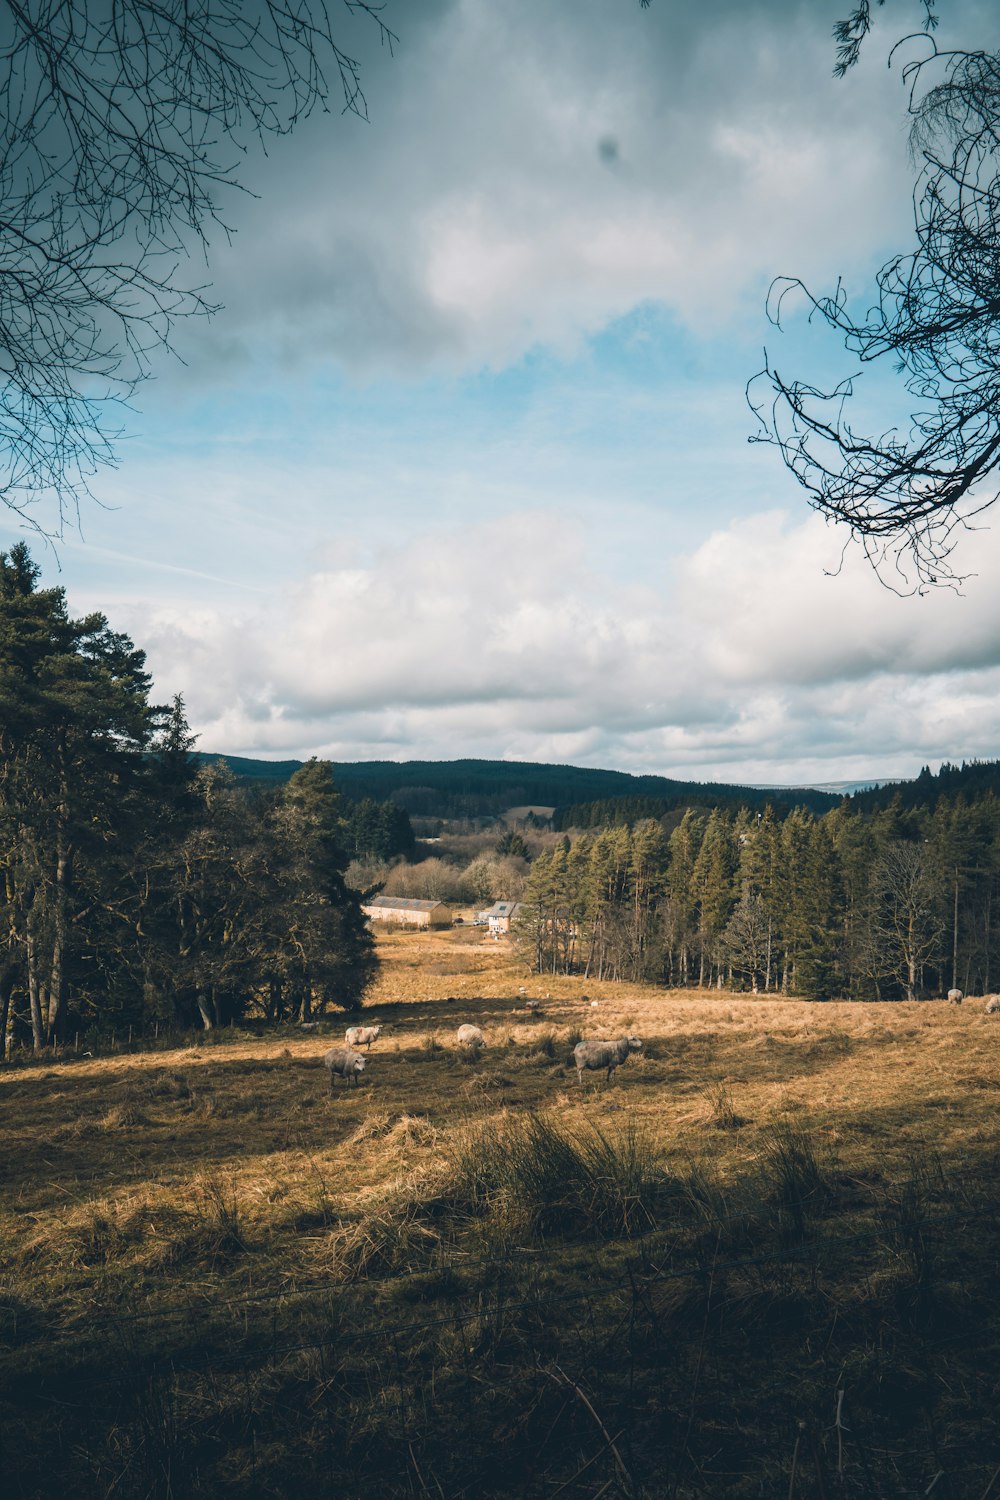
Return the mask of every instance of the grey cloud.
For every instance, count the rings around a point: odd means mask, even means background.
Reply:
[[[394,60],[377,53],[367,59],[372,122],[316,120],[276,148],[255,179],[260,201],[236,206],[238,233],[231,252],[220,246],[212,262],[227,310],[209,330],[185,334],[184,354],[205,377],[225,358],[333,359],[358,375],[504,364],[538,343],[563,347],[648,299],[663,301],[688,321],[720,321],[774,273],[793,270],[825,280],[860,266],[907,229],[907,169],[902,134],[903,88],[886,84],[880,38],[847,81],[832,82],[830,25],[838,6],[722,3],[701,7],[608,5],[602,0],[562,0],[541,8],[533,0],[463,0],[460,4],[394,9],[402,43]],[[946,21],[970,8],[957,0]]]

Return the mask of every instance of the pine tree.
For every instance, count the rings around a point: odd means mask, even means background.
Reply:
[[[76,882],[77,863],[115,840],[130,789],[143,772],[143,755],[162,714],[148,704],[149,682],[143,653],[125,636],[111,630],[105,617],[96,613],[79,620],[68,617],[63,589],[38,590],[39,571],[22,543],[0,556],[0,789],[7,883],[6,924],[9,952],[13,950],[23,968],[35,1049],[62,1035],[66,1023],[71,965],[80,942],[73,919],[84,898]]]
[[[728,814],[715,808],[709,816],[692,875],[692,889],[697,905],[698,916],[697,939],[700,961],[699,984],[710,982],[713,976],[720,980],[717,967],[721,955],[720,942],[736,902],[734,879],[737,869],[737,856],[732,823]]]

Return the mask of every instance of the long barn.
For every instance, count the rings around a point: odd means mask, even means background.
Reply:
[[[362,909],[369,920],[408,926],[437,928],[452,926],[452,909],[443,902],[427,899],[378,896],[363,905]]]

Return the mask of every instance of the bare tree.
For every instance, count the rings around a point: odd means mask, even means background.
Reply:
[[[772,919],[760,895],[751,889],[745,889],[720,940],[721,949],[728,958],[733,971],[749,979],[754,994],[768,987],[772,941]]]
[[[794,278],[779,278],[772,286],[767,312],[777,325],[790,292],[804,293],[812,312],[838,333],[863,364],[890,359],[901,374],[914,405],[908,432],[893,428],[874,437],[855,433],[848,410],[855,383],[850,379],[829,390],[783,375],[770,360],[750,385],[750,400],[763,425],[760,440],[773,443],[819,513],[847,524],[887,582],[912,589],[954,579],[950,560],[960,529],[997,497],[979,488],[997,471],[1000,453],[1000,57],[979,51],[940,53],[928,37],[923,43],[924,55],[906,65],[913,152],[920,165],[914,192],[916,248],[889,261],[878,274],[876,306],[856,317],[840,284],[831,296],[816,296]],[[870,22],[870,6],[864,3],[837,31],[840,49],[839,73],[851,66]],[[928,28],[936,23],[928,7]]]
[[[226,189],[239,186],[237,167],[254,141],[286,133],[318,107],[327,109],[334,94],[356,115],[367,112],[357,62],[333,37],[329,0],[7,0],[0,4],[0,73],[5,107],[0,129],[0,439],[3,449],[0,500],[41,529],[30,509],[44,493],[55,497],[60,525],[75,512],[98,466],[113,463],[122,405],[148,371],[151,352],[168,345],[175,320],[211,311],[204,287],[184,282],[178,269],[193,248],[205,248],[210,227],[222,228],[220,201]],[[394,41],[376,2],[340,0],[347,11],[367,18],[388,46]]]
[[[872,886],[876,904],[876,913],[873,927],[884,965],[883,973],[895,979],[909,1001],[919,998],[925,968],[939,955],[940,942],[945,928],[939,901],[935,870],[931,867],[925,845],[895,841],[882,854],[874,871]]]

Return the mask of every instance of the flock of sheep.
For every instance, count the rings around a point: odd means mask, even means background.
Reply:
[[[381,1025],[348,1027],[344,1046],[333,1047],[324,1055],[323,1064],[329,1072],[332,1092],[339,1077],[348,1085],[356,1082],[366,1067],[366,1055],[357,1049],[363,1046],[368,1052],[383,1030]],[[617,1068],[625,1062],[631,1053],[642,1051],[644,1043],[638,1036],[628,1035],[614,1041],[592,1039],[579,1042],[572,1051],[579,1083],[582,1087],[584,1072],[606,1070],[608,1082],[613,1080]],[[477,1026],[466,1022],[457,1028],[456,1039],[459,1046],[477,1053],[487,1045],[483,1031]]]
[[[987,997],[985,1008],[985,1014],[991,1015],[1000,1013],[1000,995],[993,994]],[[954,988],[948,991],[947,999],[949,1004],[961,1005],[966,997],[960,989]]]
[[[617,1068],[626,1062],[631,1053],[643,1051],[644,1043],[638,1036],[628,1035],[613,1041],[593,1039],[581,1041],[573,1048],[573,1059],[580,1086],[585,1071],[606,1071],[608,1081],[612,1081]],[[324,1055],[323,1064],[329,1072],[332,1091],[338,1078],[356,1085],[359,1076],[366,1069],[366,1055],[356,1049],[364,1046],[368,1052],[384,1028],[377,1024],[368,1026],[352,1026],[346,1029],[345,1045],[332,1048]],[[475,1024],[465,1023],[456,1028],[456,1041],[461,1048],[477,1053],[487,1046],[483,1031]],[[988,996],[984,1013],[991,1015],[1000,1013],[1000,994]],[[960,989],[954,988],[948,991],[947,999],[950,1004],[961,1005],[966,997]],[[538,1009],[539,1001],[525,1000],[525,1008],[534,1011]]]

